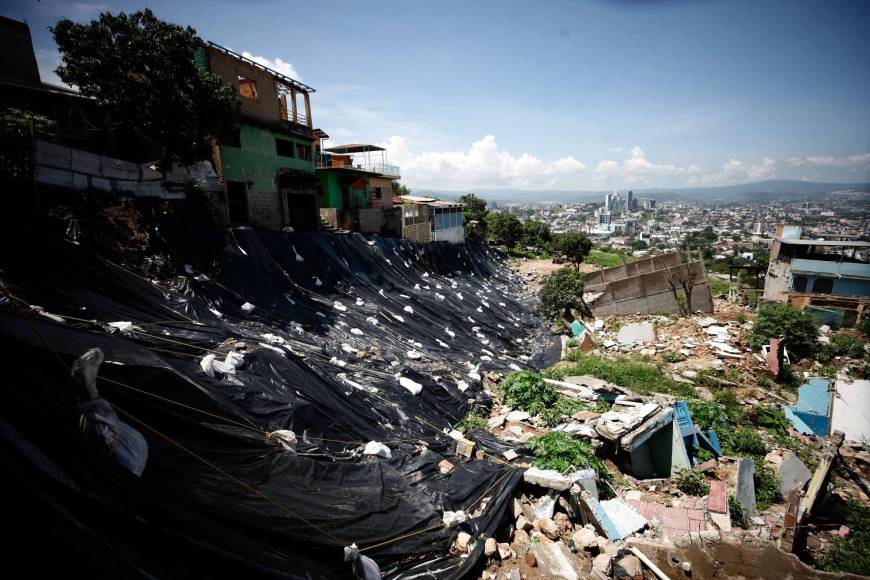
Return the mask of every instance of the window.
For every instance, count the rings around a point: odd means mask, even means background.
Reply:
[[[793,278],[792,289],[795,292],[806,292],[808,279],[803,276],[797,276]]]
[[[297,151],[298,159],[302,160],[311,161],[311,147],[302,145],[297,145]]]
[[[294,142],[288,140],[276,138],[275,140],[276,146],[276,154],[279,156],[293,158],[295,157],[294,146]]]
[[[813,288],[813,292],[820,294],[828,294],[832,293],[833,287],[833,280],[829,278],[818,278],[814,281]]]
[[[256,83],[254,80],[239,76],[238,81],[239,79],[239,92],[240,96],[253,100],[257,100],[257,88]]]
[[[374,189],[375,199],[381,199],[382,197],[382,188],[380,187],[375,187]]]

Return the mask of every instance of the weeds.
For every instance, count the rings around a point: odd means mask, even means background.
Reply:
[[[747,521],[745,512],[737,499],[735,495],[729,495],[728,500],[728,505],[730,516],[732,526],[746,529],[747,525]]]
[[[640,394],[661,393],[671,394],[683,398],[696,397],[696,392],[693,386],[675,381],[667,376],[655,365],[626,358],[605,358],[595,355],[586,355],[576,351],[566,358],[575,363],[574,367],[559,369],[562,376],[573,374],[580,375],[590,375],[626,388]]]
[[[534,457],[533,465],[543,469],[554,469],[562,473],[585,468],[592,468],[597,472],[600,479],[609,481],[612,477],[602,461],[595,453],[595,449],[591,443],[562,432],[552,432],[546,435],[532,438],[526,443]]]
[[[844,537],[834,537],[831,541],[829,548],[820,561],[820,567],[829,572],[851,573],[865,576],[870,575],[870,508],[850,499],[847,504],[848,510],[845,523],[849,528],[849,534]]]
[[[476,429],[485,430],[488,428],[488,424],[487,419],[480,415],[476,409],[472,408],[464,418],[455,425],[455,429],[462,432],[463,434],[467,434],[471,431]]]
[[[779,487],[780,481],[772,469],[761,459],[754,459],[754,480],[757,510],[762,511],[774,504],[783,500]]]
[[[678,351],[674,351],[670,350],[662,353],[662,361],[668,363],[675,363],[680,362],[686,360],[686,356]]]
[[[541,419],[544,425],[550,427],[557,425],[562,422],[565,418],[587,408],[586,406],[579,402],[561,395],[555,404],[543,410],[540,414]]]
[[[767,451],[767,445],[758,433],[751,427],[745,426],[738,428],[732,432],[727,431],[723,431],[720,440],[723,450],[727,454],[742,456],[749,456],[756,457],[765,455]]]
[[[679,490],[688,495],[700,497],[709,493],[709,486],[705,480],[704,473],[690,469],[679,469],[677,473],[677,486]]]
[[[533,415],[539,415],[559,401],[560,396],[553,387],[547,384],[540,375],[532,371],[523,371],[513,373],[503,380],[499,387],[503,403],[509,406],[526,411]]]

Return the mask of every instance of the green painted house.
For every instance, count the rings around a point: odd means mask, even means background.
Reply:
[[[234,139],[216,144],[213,158],[216,170],[224,185],[223,199],[211,199],[216,221],[225,225],[253,225],[275,229],[289,227],[295,230],[317,229],[320,224],[318,190],[314,159],[319,149],[319,139],[327,136],[321,131],[312,127],[310,96],[314,89],[214,43],[209,43],[205,56],[206,66],[229,85],[238,87],[241,104],[241,114],[238,132]]]

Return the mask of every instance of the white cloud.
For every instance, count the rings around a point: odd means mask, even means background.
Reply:
[[[65,84],[56,74],[55,70],[61,63],[61,57],[59,51],[55,49],[38,48],[34,51],[41,79],[45,83],[72,88]]]
[[[792,167],[812,166],[817,167],[849,168],[852,169],[870,169],[870,153],[845,157],[819,156],[793,157],[788,159],[788,164]]]
[[[622,152],[623,148],[620,146],[616,146],[614,147],[610,147],[608,150],[609,152],[618,153]]]
[[[692,177],[688,180],[687,185],[722,185],[732,183],[757,181],[771,179],[776,177],[777,168],[776,161],[765,156],[759,164],[753,165],[735,159],[731,159],[724,163],[719,172]]]
[[[301,78],[293,66],[293,65],[279,58],[272,60],[263,56],[258,56],[246,51],[242,52],[242,56],[269,68],[281,74],[301,82]]]
[[[404,179],[413,185],[444,188],[487,187],[550,188],[564,177],[576,176],[589,170],[585,165],[571,156],[547,162],[526,153],[516,156],[507,151],[500,149],[493,135],[487,135],[474,143],[465,151],[412,153],[404,138],[397,136],[391,137],[388,142],[380,144],[387,149],[390,162],[399,165]]]

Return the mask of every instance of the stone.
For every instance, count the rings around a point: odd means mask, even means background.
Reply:
[[[611,571],[612,563],[612,556],[608,554],[602,553],[593,558],[593,570],[597,570],[606,575],[609,576]]]
[[[506,422],[516,422],[527,421],[530,417],[529,413],[525,411],[516,410],[512,411],[506,415]]]
[[[621,345],[630,344],[654,343],[656,339],[655,326],[651,323],[630,323],[622,326],[619,330],[617,340]]]
[[[506,560],[512,558],[513,553],[509,544],[507,543],[498,543],[497,546],[498,553],[501,560]]]
[[[484,549],[484,555],[487,557],[491,557],[495,555],[498,550],[498,546],[495,538],[487,538],[485,542]]]
[[[594,531],[584,527],[574,532],[572,536],[575,546],[577,550],[589,550],[598,547],[598,539],[597,535]]]
[[[545,517],[535,520],[541,532],[546,536],[552,540],[558,539],[560,531],[558,526],[552,518]]]
[[[513,461],[511,460],[517,459],[518,455],[516,451],[512,449],[508,449],[508,450],[502,453],[503,458],[508,461]]]
[[[594,481],[595,475],[593,470],[580,470],[568,475],[564,475],[556,470],[551,469],[547,470],[531,467],[524,472],[524,482],[559,491],[565,491],[571,488],[572,484],[582,480],[581,486],[585,488],[590,485],[594,487]],[[597,489],[595,493],[597,496]]]
[[[573,527],[572,523],[570,519],[567,514],[562,512],[554,513],[553,519],[559,527],[561,537],[562,536],[567,536],[567,534]]]
[[[454,468],[454,464],[445,459],[439,462],[439,472],[443,475],[449,474]]]
[[[765,461],[771,463],[776,473],[780,480],[780,491],[783,496],[787,496],[789,491],[794,488],[798,488],[802,489],[812,476],[812,473],[804,464],[793,452],[785,450],[776,450],[769,453],[765,456]]]
[[[512,510],[514,519],[518,518],[519,516],[523,514],[522,504],[518,499],[514,498],[512,504]]]
[[[522,576],[517,568],[513,568],[508,572],[507,576],[507,580],[522,580]]]
[[[634,578],[643,576],[643,568],[640,560],[634,554],[628,554],[618,559],[613,566],[613,575],[617,578]]]
[[[504,429],[504,435],[512,437],[518,439],[522,437],[524,433],[524,431],[521,426],[516,425],[512,425]]]
[[[513,543],[516,545],[521,545],[528,544],[530,539],[528,533],[524,530],[518,529],[514,531],[513,538]]]
[[[488,428],[491,430],[502,426],[506,420],[508,414],[502,414],[490,418],[488,421]]]
[[[530,567],[535,567],[537,564],[536,556],[532,549],[525,554],[525,558],[526,564]]]
[[[244,341],[239,341],[234,344],[234,350],[238,351],[242,351],[247,349],[247,345]]]
[[[567,546],[561,543],[541,544],[535,545],[530,553],[534,553],[535,560],[542,576],[548,578],[563,580],[577,580],[578,576],[572,565],[573,556]]]
[[[597,544],[599,553],[604,554],[612,556],[616,555],[620,551],[619,545],[609,539],[598,536],[597,540]]]
[[[527,532],[533,528],[533,524],[522,514],[517,517],[516,522],[516,530],[522,530]]]
[[[629,490],[625,495],[625,499],[629,501],[637,501],[641,500],[643,495],[642,491],[638,490]]]
[[[459,551],[464,553],[468,552],[469,544],[471,540],[471,535],[465,532],[461,532],[457,535],[456,542],[456,546]]]

